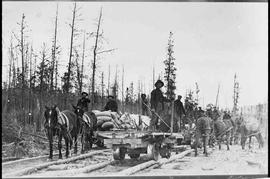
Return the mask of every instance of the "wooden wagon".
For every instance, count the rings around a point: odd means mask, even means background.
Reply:
[[[159,160],[159,157],[165,158],[169,158],[171,156],[171,152],[178,139],[183,137],[181,134],[177,133],[152,132],[150,131],[140,131],[133,129],[128,130],[124,130],[104,131],[98,131],[95,133],[95,137],[102,141],[107,148],[113,149],[113,156],[115,160],[123,160],[127,154],[133,159],[139,158],[142,153],[149,155],[149,157],[155,160]]]

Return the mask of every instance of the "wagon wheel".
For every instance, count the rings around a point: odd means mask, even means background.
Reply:
[[[104,145],[104,144],[101,140],[97,139],[96,144],[98,147],[102,147],[103,149]]]
[[[130,158],[132,159],[136,159],[140,157],[140,154],[136,153],[134,154],[129,154]]]
[[[123,160],[125,157],[125,149],[123,148],[117,147],[113,149],[113,156],[114,160]]]
[[[150,157],[155,160],[157,161],[160,157],[159,148],[160,148],[158,144],[149,144],[147,147],[147,153],[150,154]]]
[[[164,147],[160,149],[160,154],[162,158],[170,158],[171,156],[171,149],[168,147]]]

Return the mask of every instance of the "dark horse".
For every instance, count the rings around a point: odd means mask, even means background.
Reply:
[[[217,140],[219,147],[219,151],[221,148],[221,142],[224,137],[225,137],[226,144],[227,146],[227,150],[230,150],[229,145],[232,141],[233,133],[235,126],[234,122],[230,119],[223,120],[223,114],[224,116],[223,112],[220,117],[214,121],[214,131],[215,137]]]
[[[95,130],[96,132],[97,128],[97,119],[96,115],[92,112],[84,112],[84,111],[81,107],[77,106],[78,107],[73,106],[73,107],[75,110],[75,114],[81,118],[80,130],[81,134],[81,145],[82,143],[81,153],[84,153],[86,149],[87,150],[88,150],[92,148],[93,140],[93,135]]]
[[[58,141],[59,159],[62,159],[62,155],[61,150],[62,146],[61,141],[62,143],[62,137],[64,137],[66,146],[66,156],[68,159],[69,153],[69,148],[70,150],[73,144],[73,138],[77,141],[78,134],[79,132],[80,121],[79,116],[77,116],[74,112],[67,110],[65,110],[61,112],[58,107],[54,106],[55,107],[44,107],[46,108],[45,113],[45,118],[46,120],[44,126],[47,132],[47,136],[49,140],[50,149],[50,153],[49,158],[52,159],[53,153],[52,145],[53,141],[53,136],[57,135],[58,137]],[[75,141],[74,153],[76,154],[77,152],[77,142],[76,143]]]
[[[196,121],[195,141],[195,156],[199,155],[197,150],[199,143],[199,141],[202,137],[203,141],[203,145],[204,151],[203,153],[207,156],[208,156],[207,147],[209,141],[210,133],[211,135],[212,123],[212,119],[208,117],[205,116],[199,117]]]

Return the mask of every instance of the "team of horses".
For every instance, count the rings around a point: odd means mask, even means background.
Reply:
[[[259,148],[262,148],[264,144],[263,138],[261,134],[261,128],[259,120],[256,116],[249,116],[235,115],[227,119],[223,118],[224,113],[221,113],[217,119],[211,119],[210,117],[204,116],[198,118],[195,123],[195,142],[194,146],[195,152],[195,156],[199,155],[198,154],[198,147],[201,146],[203,147],[203,152],[207,157],[209,154],[207,150],[208,146],[213,146],[213,139],[216,141],[219,147],[219,150],[221,150],[221,144],[224,140],[229,151],[230,149],[230,145],[239,143],[240,138],[242,149],[245,149],[246,139],[249,138],[249,148],[251,148],[251,137],[255,136],[259,144]],[[200,145],[200,141],[202,141],[202,145]]]
[[[60,111],[57,106],[49,107],[45,106],[45,110],[44,115],[45,119],[44,128],[45,128],[47,137],[49,141],[49,159],[52,159],[53,155],[53,140],[54,136],[57,136],[58,140],[59,159],[62,159],[62,155],[61,151],[62,147],[62,138],[64,138],[66,147],[66,152],[65,156],[68,158],[73,144],[74,146],[74,154],[77,154],[78,150],[77,148],[78,140],[79,136],[81,136],[81,145],[82,143],[81,153],[83,153],[90,148],[92,148],[92,140],[93,132],[96,128],[97,119],[94,113],[90,112],[85,112],[81,107],[77,106],[73,106],[74,111],[68,110]]]

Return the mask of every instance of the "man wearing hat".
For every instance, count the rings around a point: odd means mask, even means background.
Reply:
[[[114,112],[118,112],[118,105],[114,98],[114,96],[110,95],[108,97],[108,101],[105,106],[104,109],[106,111],[110,110]]]
[[[152,111],[152,118],[150,122],[150,127],[152,130],[156,130],[158,128],[159,118],[155,113],[157,113],[160,117],[163,113],[164,107],[164,102],[167,101],[165,97],[164,97],[162,92],[161,89],[164,85],[164,84],[161,80],[157,80],[156,84],[155,82],[155,87],[156,87],[151,93],[151,98],[150,102]]]
[[[142,115],[148,115],[148,110],[147,106],[148,104],[148,100],[146,98],[146,94],[141,94],[142,106]]]
[[[213,107],[212,118],[213,120],[217,120],[220,116],[219,112],[216,106]]]
[[[87,98],[88,94],[89,93],[83,92],[82,93],[82,98],[78,100],[77,106],[82,108],[85,112],[88,111],[88,103],[90,103],[90,100]]]
[[[178,121],[174,121],[177,122],[178,130],[179,132],[181,129],[181,125],[183,125],[182,119],[183,121],[183,115],[186,115],[186,113],[182,102],[181,101],[182,96],[180,95],[178,95],[178,99],[174,101],[174,107],[177,120]]]

